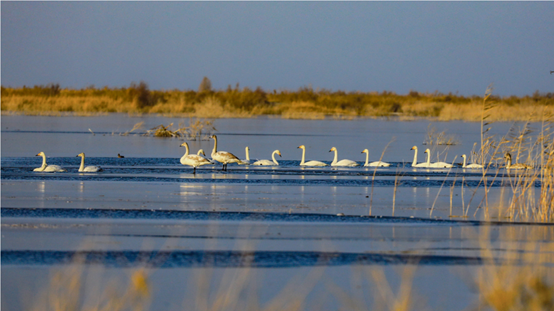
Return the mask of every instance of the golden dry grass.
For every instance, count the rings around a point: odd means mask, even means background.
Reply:
[[[481,121],[482,98],[437,93],[424,94],[413,91],[406,95],[399,95],[392,92],[375,93],[350,92],[322,90],[303,88],[293,92],[285,90],[266,92],[259,88],[255,90],[248,89],[206,90],[200,92],[172,90],[149,90],[146,84],[142,83],[138,85],[132,83],[129,88],[113,89],[106,88],[100,89],[91,88],[76,90],[37,86],[33,88],[2,88],[1,108],[3,113],[10,112],[40,115],[64,115],[68,114],[91,115],[98,113],[160,114],[170,116],[194,116],[204,118],[249,118],[263,115],[276,116],[289,119],[321,119],[325,118],[350,119],[357,117],[396,117],[401,120],[409,120],[415,118],[429,118],[445,121],[454,120]],[[536,112],[554,113],[554,97],[551,93],[543,94],[536,93],[531,96],[502,98],[491,96],[491,100],[499,107],[494,115],[489,116],[491,121],[512,121],[525,120],[538,121],[542,116]]]

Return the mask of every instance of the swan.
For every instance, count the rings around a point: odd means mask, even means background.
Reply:
[[[302,149],[302,157],[301,161],[300,166],[327,166],[327,164],[323,163],[324,162],[314,160],[306,162],[305,161],[305,151],[306,147],[304,145],[300,145],[302,146],[296,147]]]
[[[207,158],[205,153],[203,149],[199,149],[197,153],[198,156],[201,156],[207,160],[212,164],[215,164],[215,162]]]
[[[413,146],[410,150],[414,150],[414,158],[412,163],[412,167],[420,167],[424,168],[429,167],[430,163],[429,154],[427,156],[427,160],[428,161],[417,164],[417,154],[418,150],[417,146]]]
[[[275,154],[278,154],[281,158],[281,154],[279,150],[275,150],[272,154],[272,160],[274,161],[266,160],[260,160],[253,163],[253,165],[263,165],[268,166],[279,165],[279,164],[275,158]]]
[[[366,160],[364,166],[365,167],[385,167],[389,167],[390,165],[390,163],[380,161],[376,161],[369,163],[369,153],[368,149],[364,149],[361,153],[366,153]]]
[[[184,165],[188,165],[193,167],[193,174],[195,174],[196,167],[209,164],[214,164],[210,161],[201,155],[205,155],[204,151],[201,149],[199,150],[197,155],[190,155],[189,152],[189,147],[186,141],[179,146],[181,147],[185,147],[186,151],[184,155],[180,158],[180,163]]]
[[[507,163],[506,165],[506,169],[530,169],[534,168],[532,166],[520,163],[513,164],[513,165],[511,164],[512,160],[512,158],[511,154],[507,152],[504,157]]]
[[[479,168],[483,168],[483,165],[474,163],[470,164],[465,164],[467,163],[466,156],[464,153],[461,157],[463,158],[463,163],[462,168],[473,169]]]
[[[76,156],[77,157],[81,157],[81,163],[78,171],[81,172],[99,172],[104,170],[101,167],[97,166],[86,166],[86,168],[84,164],[85,160],[85,153],[81,153]]]
[[[211,154],[212,159],[217,161],[223,164],[223,170],[227,170],[227,164],[231,163],[246,164],[246,163],[242,161],[237,157],[231,153],[224,151],[217,151],[217,139],[216,135],[213,135],[209,137],[213,139],[214,139],[214,147]]]
[[[425,153],[429,154],[428,155],[427,162],[428,167],[435,168],[452,168],[453,166],[453,164],[448,163],[444,162],[440,162],[430,163],[430,149],[426,149]]]
[[[126,158],[124,156],[118,153],[117,157],[118,155],[118,158]]]
[[[244,160],[240,160],[242,161],[241,165],[249,165],[250,163],[249,151],[249,147],[247,145],[245,148],[246,159]]]
[[[351,160],[345,159],[338,161],[337,160],[338,156],[338,152],[336,148],[337,147],[333,147],[328,151],[330,152],[334,151],[334,159],[331,164],[331,166],[342,166],[351,167],[358,166],[360,165],[356,162]]]
[[[46,157],[44,153],[45,152],[41,152],[36,155],[37,156],[42,156],[43,160],[41,167],[37,168],[36,168],[32,171],[45,172],[65,172],[66,170],[61,167],[62,166],[56,165],[48,165],[46,162]]]

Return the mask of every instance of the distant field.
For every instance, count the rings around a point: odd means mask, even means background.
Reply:
[[[390,92],[352,92],[334,91],[304,87],[295,91],[283,90],[265,90],[234,87],[223,90],[150,90],[146,84],[142,82],[125,88],[110,88],[62,89],[58,84],[18,88],[1,88],[1,109],[3,113],[17,113],[43,115],[90,115],[110,113],[149,114],[156,114],[210,118],[254,117],[264,115],[293,119],[322,119],[328,117],[343,119],[358,117],[371,117],[430,118],[447,121],[452,120],[480,121],[482,116],[482,96],[463,96],[452,94],[411,92],[405,95],[401,95]],[[516,121],[520,120],[539,121],[546,115],[554,114],[554,93],[541,93],[537,91],[533,95],[521,97],[512,96],[508,97],[490,96],[488,101],[494,104],[496,108],[489,117],[489,121]]]

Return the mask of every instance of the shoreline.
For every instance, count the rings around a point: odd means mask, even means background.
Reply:
[[[261,115],[239,116],[211,117],[205,117],[192,113],[135,113],[113,112],[78,112],[56,111],[11,111],[1,110],[1,117],[18,116],[58,117],[81,117],[85,118],[92,117],[118,116],[128,118],[141,118],[148,117],[159,118],[210,119],[214,120],[221,119],[250,119],[269,120],[273,119],[292,120],[303,120],[307,121],[314,120],[353,121],[366,120],[375,120],[397,122],[415,122],[419,121],[442,122],[458,121],[472,123],[479,123],[481,120],[467,119],[443,119],[439,117],[398,115],[388,116],[362,116],[332,115],[325,115],[320,118],[311,118],[308,116],[305,118],[298,117],[292,118],[279,115]],[[543,119],[526,117],[528,118],[489,120],[493,122],[522,122],[527,121],[535,123],[543,121]]]

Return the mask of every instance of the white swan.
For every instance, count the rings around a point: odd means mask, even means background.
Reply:
[[[461,157],[463,158],[463,163],[462,168],[472,169],[483,168],[483,165],[478,164],[474,163],[470,164],[467,164],[466,156],[464,153]]]
[[[281,154],[279,150],[275,150],[272,154],[272,160],[274,161],[266,160],[260,160],[253,163],[253,165],[263,165],[268,166],[279,165],[279,164],[275,158],[275,154],[278,154],[281,158]]]
[[[327,164],[323,163],[324,162],[314,160],[306,162],[305,161],[305,151],[306,147],[304,145],[300,145],[302,146],[296,147],[302,149],[302,156],[300,166],[327,166]]]
[[[45,172],[65,172],[66,170],[61,167],[62,166],[56,165],[48,165],[46,162],[46,157],[44,153],[45,152],[41,152],[36,155],[37,156],[42,156],[43,160],[41,167],[37,168],[36,168],[32,171]]]
[[[199,149],[197,153],[198,156],[202,156],[203,157],[207,160],[211,162],[213,165],[214,163],[214,162],[207,158],[206,159],[206,155],[204,151],[202,150],[204,149]]]
[[[338,166],[353,167],[358,166],[360,165],[356,162],[351,160],[345,159],[338,161],[337,160],[338,156],[338,152],[336,148],[337,147],[333,147],[328,151],[330,152],[334,151],[334,158],[331,164],[331,166]]]
[[[242,161],[241,165],[249,165],[250,163],[249,151],[249,147],[247,146],[245,147],[245,151],[246,159],[244,160],[240,160]]]
[[[211,161],[201,155],[205,155],[204,151],[201,149],[199,150],[197,155],[190,155],[189,152],[189,147],[186,141],[179,146],[181,147],[185,147],[186,151],[184,155],[180,158],[180,163],[184,165],[188,165],[193,167],[193,174],[195,174],[196,167],[204,165],[213,164]]]
[[[506,165],[506,169],[533,169],[533,167],[532,166],[520,163],[513,164],[513,165],[511,164],[512,160],[512,158],[511,154],[507,152],[504,157],[505,161],[507,162]]]
[[[77,157],[81,157],[81,163],[78,171],[81,172],[99,172],[104,170],[101,167],[97,166],[86,166],[86,168],[84,164],[85,158],[85,153],[81,153],[76,156]]]
[[[425,153],[429,154],[428,155],[428,162],[427,160],[428,167],[435,168],[452,168],[453,166],[454,165],[449,163],[443,162],[438,162],[430,163],[430,149],[426,149]]]
[[[414,158],[411,166],[414,167],[420,167],[424,168],[429,167],[430,161],[429,155],[427,155],[427,160],[428,161],[417,164],[417,154],[418,150],[417,146],[413,146],[410,150],[414,150]]]
[[[365,167],[389,167],[390,165],[391,164],[386,162],[380,161],[376,161],[369,163],[369,153],[368,149],[364,149],[361,153],[366,153],[366,160],[364,166]]]
[[[211,135],[213,136],[209,137],[214,139],[214,147],[211,154],[212,159],[217,161],[223,164],[223,170],[227,170],[227,164],[231,163],[246,164],[233,154],[225,151],[217,151],[217,139],[216,135]]]

